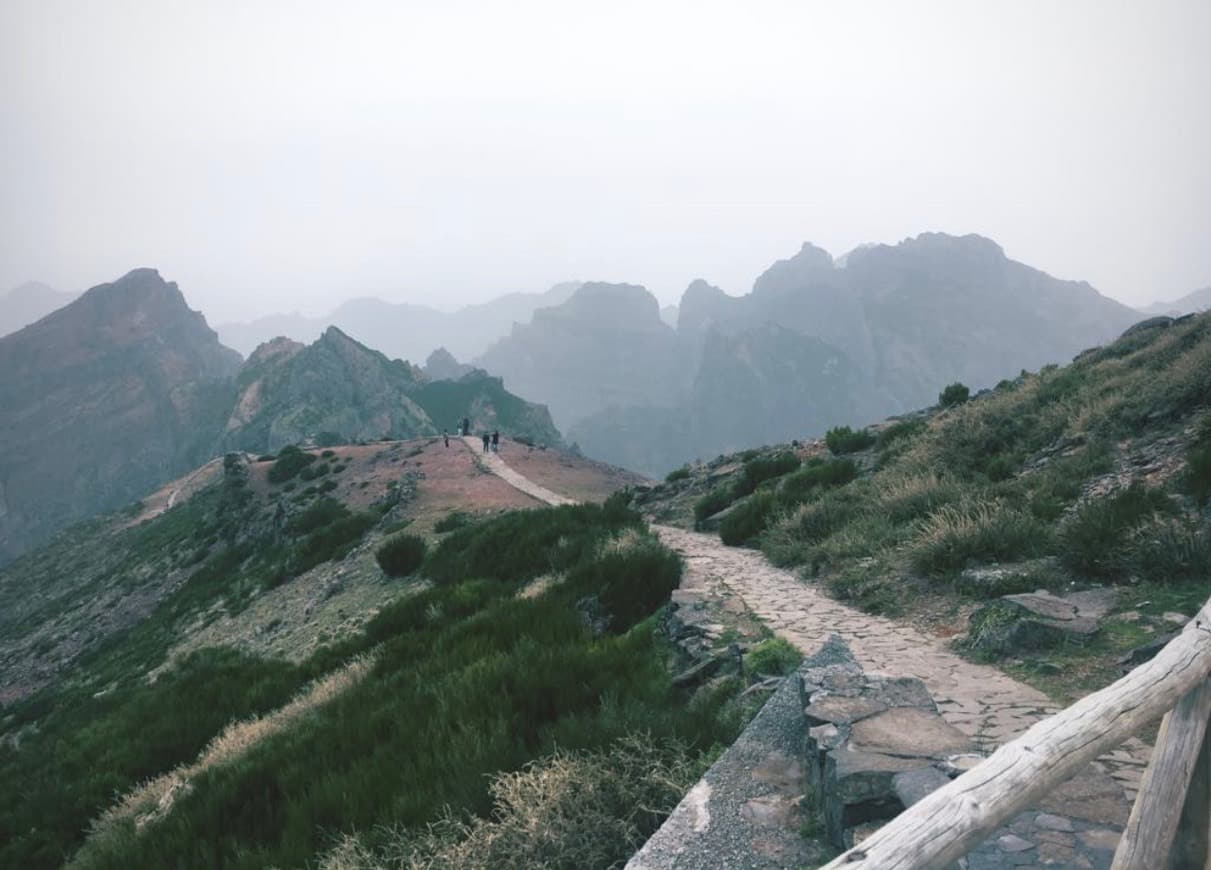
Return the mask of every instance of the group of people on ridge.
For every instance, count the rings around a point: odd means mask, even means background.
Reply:
[[[490,433],[482,432],[483,453],[493,452],[494,453],[499,452],[499,444],[500,438],[498,429]],[[470,434],[470,423],[469,418],[464,417],[458,427],[459,435],[464,437]],[[443,437],[445,446],[449,448],[449,435],[448,430],[443,429]]]

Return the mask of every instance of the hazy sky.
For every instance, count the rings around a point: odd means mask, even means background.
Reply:
[[[893,242],[926,230],[982,233],[1000,242],[1010,256],[1133,303],[1173,297],[1211,283],[1211,3],[1206,0],[1004,0],[1000,2],[568,2],[229,2],[0,0],[0,292],[31,278],[73,291],[112,279],[138,265],[154,265],[215,323],[285,309],[319,314],[344,297],[374,295],[447,307],[574,278],[643,283],[667,304],[696,276],[741,294],[768,264],[811,240],[838,255],[865,241]]]

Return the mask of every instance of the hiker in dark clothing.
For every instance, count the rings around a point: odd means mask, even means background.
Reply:
[[[470,434],[469,427],[469,418],[464,417],[462,423],[462,429],[461,433],[464,437]]]
[[[449,446],[449,437],[448,430],[443,429],[443,436],[445,447],[448,448]]]
[[[490,435],[486,432],[482,434],[483,453],[488,453],[490,449]]]
[[[494,430],[491,437],[492,452],[499,452],[499,432]]]

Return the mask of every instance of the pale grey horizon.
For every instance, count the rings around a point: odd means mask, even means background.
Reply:
[[[77,292],[143,265],[160,269],[213,324],[291,310],[319,316],[346,299],[367,296],[450,309],[513,291],[538,292],[563,279],[642,283],[667,306],[697,277],[742,295],[764,268],[810,241],[838,256],[865,242],[893,243],[922,232],[978,233],[1001,243],[1009,256],[1133,305],[1174,298],[1211,283],[1211,6],[1200,0],[977,3],[957,2],[554,3],[233,2],[8,0],[0,8],[0,293],[29,279]]]

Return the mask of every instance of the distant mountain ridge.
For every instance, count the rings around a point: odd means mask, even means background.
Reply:
[[[1140,310],[1149,314],[1179,316],[1185,314],[1211,310],[1211,285],[1169,302],[1156,302]]]
[[[1113,338],[1140,318],[1137,312],[1103,296],[1085,282],[1064,281],[1008,258],[996,243],[982,237],[926,233],[894,245],[863,245],[836,262],[827,252],[807,242],[793,257],[778,261],[757,278],[750,293],[736,298],[699,279],[687,288],[678,307],[677,330],[661,330],[658,304],[646,290],[628,285],[585,285],[562,306],[536,311],[531,324],[519,326],[475,362],[502,377],[508,387],[549,405],[562,430],[592,456],[657,475],[686,460],[763,443],[821,434],[822,426],[866,421],[933,403],[941,387],[958,380],[976,388],[992,385],[1007,373],[1067,360],[1081,350]]]
[[[358,298],[343,303],[327,316],[311,318],[298,314],[275,314],[246,323],[226,323],[215,326],[222,342],[246,355],[266,341],[281,336],[304,342],[311,342],[320,336],[328,326],[335,326],[362,343],[375,348],[393,358],[420,362],[438,347],[446,348],[460,359],[469,359],[485,351],[493,341],[506,334],[514,322],[527,322],[536,309],[562,303],[579,287],[579,282],[563,282],[542,293],[509,293],[483,303],[467,306],[450,313],[422,305],[386,302],[375,298]]]
[[[72,301],[76,296],[70,293],[59,291],[42,282],[30,281],[17,286],[0,298],[0,337],[13,333],[35,322]]]
[[[261,346],[244,363],[237,352],[223,346],[200,313],[190,310],[179,288],[152,269],[136,269],[117,281],[92,288],[79,299],[0,341],[0,562],[26,551],[63,526],[134,501],[165,481],[227,450],[266,452],[288,444],[325,438],[348,441],[436,434],[467,416],[474,426],[557,446],[562,440],[547,411],[505,391],[500,379],[475,370],[454,381],[431,382],[421,369],[368,348],[331,326],[310,347],[280,337]]]

